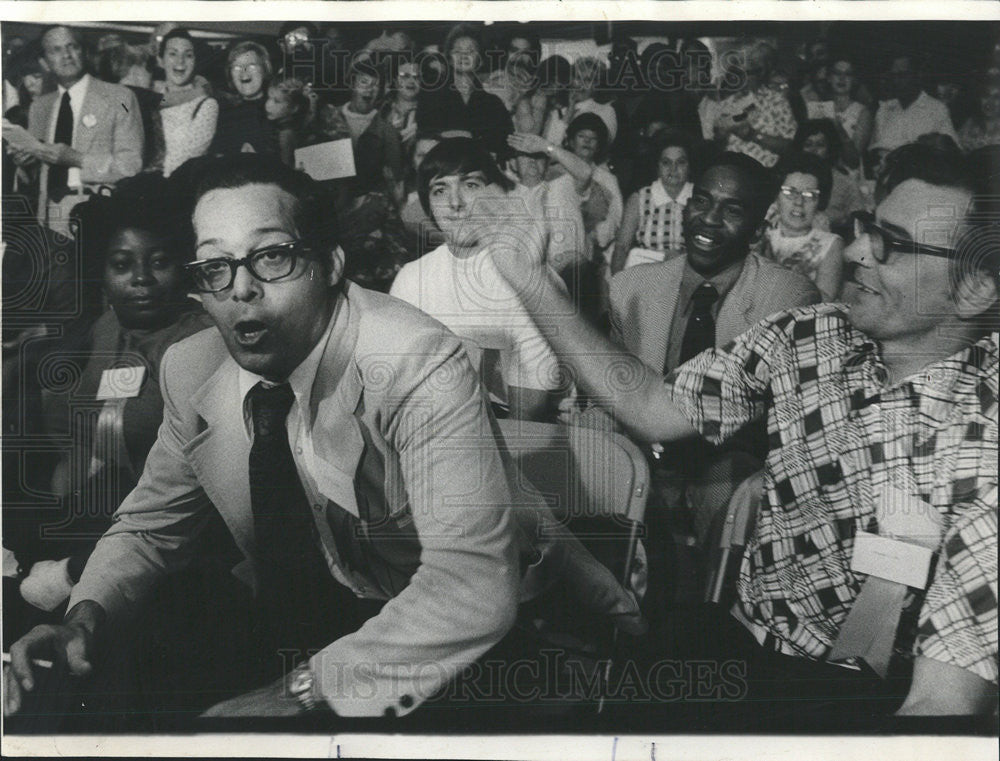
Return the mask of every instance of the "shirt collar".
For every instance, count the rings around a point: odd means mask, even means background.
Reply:
[[[308,410],[311,402],[311,391],[314,383],[321,359],[328,344],[335,320],[332,315],[328,324],[320,339],[307,356],[290,374],[287,381],[291,387],[300,410]],[[251,389],[261,382],[270,385],[274,385],[261,376],[240,367],[238,371],[238,387],[245,418],[249,420],[249,410],[247,404],[247,396]]]
[[[68,89],[58,85],[58,95],[61,100],[63,94],[68,91],[70,95],[71,105],[74,106],[82,103],[87,91],[89,85],[90,75],[86,73],[77,82]]]
[[[917,373],[900,380],[897,386],[912,382],[915,388],[944,388],[952,385],[959,374],[986,378],[995,377],[1000,359],[1000,334],[994,332],[984,336],[974,344],[929,365]],[[842,368],[845,373],[855,368],[862,368],[878,386],[884,387],[884,380],[887,375],[883,365],[878,344],[866,335],[851,328],[853,338],[843,356]]]
[[[703,282],[710,282],[719,294],[716,304],[720,304],[731,289],[742,272],[746,259],[733,263],[723,270],[707,278],[693,270],[686,260],[681,281],[679,297],[679,302],[685,309],[694,292]]]
[[[693,183],[688,182],[683,186],[676,199],[670,197],[660,179],[658,179],[651,185],[651,203],[655,207],[671,204],[676,204],[683,207],[693,192]]]

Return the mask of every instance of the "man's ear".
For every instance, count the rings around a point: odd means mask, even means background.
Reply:
[[[40,56],[37,60],[45,73],[51,73],[51,69],[43,56]]]
[[[995,307],[1000,296],[996,279],[989,273],[982,270],[978,270],[964,276],[956,285],[954,295],[958,317],[965,319],[972,319]]]
[[[338,284],[343,277],[345,262],[345,254],[342,248],[338,244],[330,253],[330,262],[329,285],[333,286]]]

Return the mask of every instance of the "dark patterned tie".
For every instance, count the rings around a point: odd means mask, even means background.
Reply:
[[[54,138],[54,143],[59,143],[71,145],[73,137],[73,117],[70,94],[67,90],[62,97],[56,123]],[[48,180],[48,193],[51,200],[58,203],[68,194],[68,165],[53,165],[49,167]]]
[[[695,291],[692,296],[692,309],[683,337],[680,358],[682,364],[703,351],[714,346],[715,342],[715,322],[711,309],[719,297],[718,291],[708,282],[703,282]]]
[[[288,440],[286,419],[294,400],[293,391],[288,383],[270,387],[258,383],[248,394],[253,422],[254,438],[249,457],[250,493],[259,563],[259,605],[267,639],[276,646],[292,646],[301,641],[301,633],[319,613],[316,606],[327,607],[333,600],[335,584],[322,554],[308,498],[299,477]]]

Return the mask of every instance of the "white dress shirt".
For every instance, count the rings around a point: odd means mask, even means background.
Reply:
[[[315,455],[310,415],[311,393],[321,359],[331,335],[335,320],[332,316],[323,335],[303,362],[288,377],[295,399],[286,419],[288,439],[301,483],[312,508],[314,522],[320,534],[322,551],[328,567],[336,580],[349,588],[359,597],[386,599],[390,598],[372,580],[345,567],[336,554],[336,546],[329,523],[325,518],[329,497],[323,494],[317,484],[324,480],[318,476],[320,470],[329,467]],[[270,381],[241,367],[238,376],[240,397],[242,401],[245,428],[249,441],[253,439],[252,411],[246,395],[260,382],[274,386]],[[338,505],[356,517],[360,517],[356,506],[338,501]]]
[[[82,78],[68,89],[70,97],[70,106],[73,117],[73,141],[75,141],[78,134],[79,124],[82,112],[83,103],[89,86],[90,74],[85,74]],[[62,98],[67,89],[59,85],[57,95],[56,106],[53,110],[49,127],[48,138],[50,143],[55,143],[55,134]],[[69,188],[78,188],[82,185],[79,167],[68,167],[67,184]]]
[[[905,108],[896,98],[881,102],[876,113],[872,139],[869,148],[890,150],[914,142],[922,135],[930,133],[940,133],[950,136],[958,143],[958,138],[951,120],[947,107],[944,103],[922,91],[915,101]]]

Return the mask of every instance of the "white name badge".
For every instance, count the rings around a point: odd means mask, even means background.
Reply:
[[[915,588],[923,589],[926,585],[933,551],[922,546],[860,531],[856,534],[851,565],[852,571],[874,576]]]
[[[132,367],[115,368],[103,370],[96,398],[100,400],[133,398],[138,396],[145,378],[146,368],[142,366]]]

